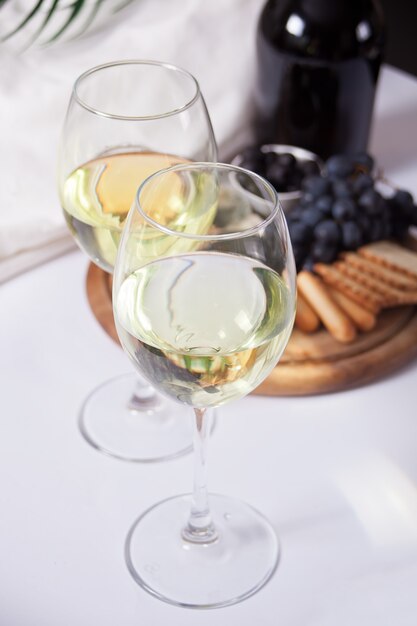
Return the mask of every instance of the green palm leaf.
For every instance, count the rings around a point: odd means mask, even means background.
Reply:
[[[1,41],[5,41],[25,27],[36,14],[43,4],[44,0],[39,0],[29,14],[22,20],[18,26],[6,35],[2,37]]]
[[[84,22],[82,27],[77,33],[77,37],[81,35],[87,30],[94,20],[101,7],[107,0],[74,0],[68,7],[67,0],[51,0],[50,4],[45,0],[37,0],[33,7],[25,17],[9,32],[0,38],[0,42],[4,42],[24,29],[39,15],[42,8],[48,7],[40,24],[33,34],[31,35],[26,47],[35,42],[45,30],[46,27],[50,24],[52,19],[62,7],[69,10],[69,14],[62,25],[47,39],[46,44],[53,43],[62,36],[81,14],[84,7],[87,8],[91,7],[87,18]],[[123,8],[134,0],[126,0],[114,9],[115,12]],[[14,0],[0,0],[0,10],[6,3],[10,3]]]
[[[89,27],[92,23],[99,10],[102,3],[102,0],[96,0],[90,13],[81,30],[79,30],[76,36],[80,36],[85,33],[85,32]]]
[[[49,23],[57,8],[60,0],[54,0],[51,6],[39,28],[35,31],[34,35],[33,35],[28,43],[28,46],[32,44],[41,34],[47,25]]]
[[[62,27],[46,42],[51,43],[60,37],[65,31],[79,13],[83,6],[86,0],[75,0],[75,2],[73,3],[71,12],[69,16]],[[100,3],[104,0],[98,0]]]

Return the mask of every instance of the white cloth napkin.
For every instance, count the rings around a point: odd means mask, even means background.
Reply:
[[[262,3],[256,0],[136,0],[99,30],[72,42],[59,43],[47,48],[32,48],[18,57],[7,50],[6,44],[0,44],[0,115],[1,137],[0,230],[0,282],[65,251],[72,245],[59,205],[55,180],[57,145],[72,86],[78,75],[90,67],[116,59],[139,58],[167,61],[183,67],[195,75],[199,82],[206,101],[220,148],[226,145],[229,152],[248,141],[255,63],[255,32],[257,19]]]

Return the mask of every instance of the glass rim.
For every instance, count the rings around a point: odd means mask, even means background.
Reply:
[[[172,236],[202,241],[218,241],[244,238],[255,234],[272,222],[278,214],[282,216],[283,212],[279,201],[278,194],[274,187],[264,178],[256,173],[238,166],[225,163],[199,162],[192,162],[188,163],[182,163],[159,170],[148,177],[141,183],[136,193],[134,203],[135,210],[143,217],[146,222],[158,230]],[[270,194],[273,207],[269,215],[255,226],[236,232],[206,235],[187,233],[173,230],[159,223],[150,217],[143,209],[140,202],[140,196],[145,186],[154,179],[160,176],[171,172],[185,170],[205,169],[207,168],[227,170],[248,175],[262,184],[262,185]]]
[[[142,121],[160,119],[174,115],[184,111],[191,107],[201,95],[199,84],[196,78],[189,71],[170,63],[154,60],[128,59],[123,60],[114,61],[98,65],[91,68],[79,75],[74,84],[73,89],[73,96],[80,106],[92,113],[102,117],[113,119],[132,121]],[[88,104],[80,95],[78,90],[82,82],[91,75],[102,70],[122,65],[131,65],[154,66],[167,69],[185,76],[190,79],[194,85],[194,94],[183,106],[158,114],[133,116],[110,113],[101,110]]]

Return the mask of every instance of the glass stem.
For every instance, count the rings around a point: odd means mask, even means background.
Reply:
[[[133,412],[147,412],[155,410],[160,407],[160,402],[154,388],[146,382],[138,378],[135,384],[131,397],[129,398],[128,405],[129,410]]]
[[[207,486],[207,442],[211,428],[212,416],[212,412],[205,409],[194,409],[195,414],[194,425],[194,438],[193,442],[194,452],[194,486],[192,498],[192,505],[188,522],[182,532],[183,539],[189,542],[201,544],[210,543],[218,539],[218,534],[212,520],[209,508]]]

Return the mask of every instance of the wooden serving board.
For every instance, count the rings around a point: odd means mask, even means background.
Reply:
[[[280,362],[268,377],[253,393],[261,395],[280,396],[298,396],[334,392],[364,385],[388,375],[411,361],[417,354],[417,313],[415,307],[403,307],[385,311],[379,317],[376,327],[371,331],[361,335],[351,344],[339,344],[323,329],[311,335],[307,335],[295,329]],[[113,320],[111,289],[111,276],[91,263],[87,275],[86,285],[89,303],[94,315],[108,335],[118,343],[118,339]]]

